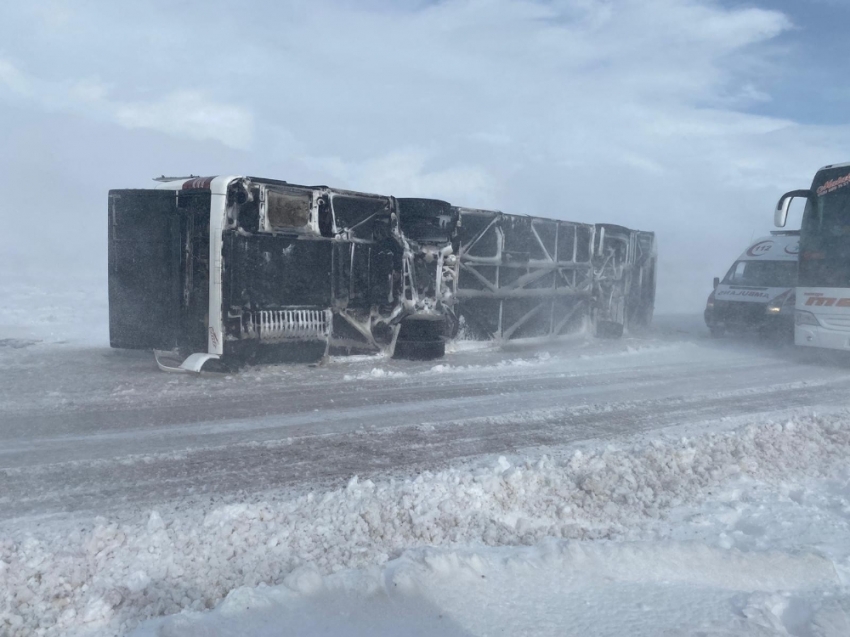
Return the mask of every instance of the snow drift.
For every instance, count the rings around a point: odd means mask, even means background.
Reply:
[[[547,540],[533,547],[466,550],[425,549],[409,551],[385,566],[322,576],[313,565],[303,566],[290,573],[279,587],[236,588],[212,613],[190,612],[143,624],[132,637],[221,637],[281,635],[465,635],[578,635],[587,636],[721,634],[771,634],[765,629],[784,630],[783,616],[790,604],[789,596],[762,591],[793,590],[803,599],[808,591],[836,584],[836,574],[829,560],[813,555],[757,554],[723,550],[698,544],[589,542]],[[824,626],[832,608],[828,605],[812,612]]]
[[[232,591],[247,586],[293,584],[302,593],[334,586],[326,576],[349,569],[374,569],[361,575],[368,591],[402,563],[432,560],[431,554],[457,560],[464,552],[404,553],[411,548],[427,546],[460,549],[538,544],[547,539],[584,541],[589,544],[545,544],[539,551],[561,554],[558,560],[543,560],[541,568],[560,573],[582,555],[608,565],[602,572],[639,586],[647,564],[695,560],[705,565],[696,571],[711,572],[710,563],[726,563],[727,572],[757,573],[740,590],[774,590],[836,580],[821,559],[805,555],[768,558],[669,546],[662,551],[615,547],[592,540],[638,540],[657,536],[657,524],[675,507],[702,501],[733,481],[745,478],[776,485],[792,476],[825,475],[843,466],[850,451],[850,429],[846,413],[817,416],[804,414],[788,420],[699,435],[689,439],[660,436],[619,447],[602,443],[583,450],[553,449],[549,456],[512,462],[503,457],[484,463],[462,465],[400,481],[360,481],[354,476],[344,488],[298,496],[270,492],[260,499],[212,508],[200,507],[126,515],[120,519],[32,521],[21,531],[10,521],[0,533],[0,630],[12,635],[123,634],[145,619],[189,610],[198,611],[215,607]],[[271,595],[272,603],[282,593],[235,593],[217,612],[233,609],[245,595]],[[373,570],[404,555],[389,571]],[[628,568],[624,556],[639,555]]]

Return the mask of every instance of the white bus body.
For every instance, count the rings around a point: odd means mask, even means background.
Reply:
[[[780,227],[785,225],[791,201],[795,198],[805,198],[806,204],[801,226],[800,247],[795,312],[795,343],[800,346],[825,348],[835,350],[850,350],[850,163],[825,166],[816,173],[810,189],[791,191],[780,198],[775,213],[775,224]]]

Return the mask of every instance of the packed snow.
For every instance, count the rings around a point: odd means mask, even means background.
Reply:
[[[549,539],[532,547],[466,550],[428,549],[411,550],[382,567],[322,576],[314,566],[299,567],[286,577],[282,585],[238,588],[211,613],[189,612],[145,624],[133,633],[136,637],[158,636],[317,635],[612,635],[781,635],[803,624],[824,635],[846,635],[850,625],[846,620],[849,601],[829,560],[814,554],[793,555],[731,551],[699,545],[664,542],[587,543]]]
[[[25,273],[17,272],[15,277],[5,277],[0,287],[4,302],[0,310],[0,346],[23,347],[38,343],[55,345],[78,344],[99,344],[108,342],[108,303],[106,293],[106,274],[96,274],[86,271],[68,279],[54,271],[39,271]]]
[[[343,488],[290,496],[280,492],[247,497],[237,504],[139,512],[135,519],[47,520],[22,526],[8,523],[0,542],[0,589],[4,593],[0,624],[11,635],[122,634],[135,629],[135,635],[397,634],[562,634],[567,624],[583,635],[654,634],[804,634],[841,635],[850,579],[850,488],[846,471],[850,442],[850,414],[843,411],[733,427],[720,423],[699,434],[693,428],[552,449],[546,456],[481,459],[401,480],[360,480],[354,475]]]
[[[768,636],[833,637],[850,635],[850,414],[846,409],[850,378],[845,364],[811,360],[792,348],[763,347],[740,341],[709,341],[698,317],[661,318],[651,334],[607,342],[578,337],[558,346],[496,348],[478,343],[454,342],[441,362],[412,362],[369,356],[334,359],[320,367],[256,367],[234,375],[171,376],[158,372],[149,354],[112,351],[107,346],[102,280],[50,291],[19,282],[5,290],[13,303],[0,309],[0,630],[0,636],[206,635],[476,635],[511,634]]]

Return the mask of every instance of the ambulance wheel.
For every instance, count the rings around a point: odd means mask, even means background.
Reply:
[[[725,329],[721,327],[709,327],[711,338],[716,339],[721,338],[725,336]]]

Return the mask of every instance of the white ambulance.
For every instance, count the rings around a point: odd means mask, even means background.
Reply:
[[[755,241],[733,264],[723,279],[714,278],[714,288],[707,301],[704,317],[713,337],[719,337],[730,332],[756,331],[763,335],[774,334],[792,336],[794,328],[795,289],[797,278],[799,243],[799,231],[779,231]]]

